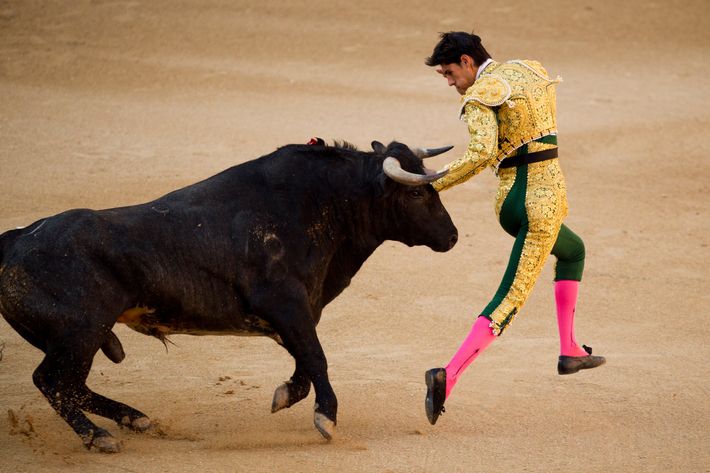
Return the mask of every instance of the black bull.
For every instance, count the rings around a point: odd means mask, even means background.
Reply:
[[[57,411],[89,447],[109,452],[120,450],[117,440],[86,418],[84,411],[108,418],[140,432],[151,426],[147,416],[135,409],[92,392],[85,383],[97,350],[118,364],[125,355],[112,327],[118,322],[164,341],[169,334],[216,335],[267,335],[286,348],[296,361],[292,378],[275,390],[272,413],[306,398],[312,383],[316,392],[314,423],[323,436],[330,439],[336,422],[337,400],[328,379],[327,362],[315,330],[323,308],[344,290],[366,259],[387,239],[410,245],[425,245],[436,251],[447,251],[456,243],[457,231],[430,182],[441,175],[426,171],[421,158],[443,150],[413,150],[395,141],[386,147],[373,141],[373,152],[361,152],[349,146],[289,145],[263,157],[226,170],[210,178],[141,205],[96,211],[79,208],[40,220],[25,228],[9,231],[0,236],[0,313],[23,338],[46,354],[32,376],[35,384]]]

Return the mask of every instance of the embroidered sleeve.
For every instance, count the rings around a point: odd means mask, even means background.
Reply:
[[[437,191],[441,191],[462,183],[479,173],[493,162],[496,155],[498,135],[498,126],[495,113],[492,109],[474,100],[466,104],[462,118],[467,125],[470,135],[470,140],[466,151],[463,157],[448,164],[449,173],[432,184]]]

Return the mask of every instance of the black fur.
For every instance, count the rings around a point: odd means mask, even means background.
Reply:
[[[312,382],[316,392],[317,411],[336,421],[337,400],[328,380],[326,359],[315,331],[323,308],[346,288],[363,263],[382,242],[389,239],[411,245],[426,245],[437,251],[448,251],[456,241],[456,229],[431,185],[407,187],[384,177],[381,166],[386,155],[397,157],[406,171],[423,173],[422,163],[405,145],[393,142],[381,153],[358,151],[351,146],[291,145],[144,204],[104,210],[74,209],[39,221],[22,230],[13,230],[0,236],[0,312],[17,332],[47,355],[34,374],[35,383],[57,411],[86,442],[109,434],[95,426],[81,411],[91,412],[128,425],[145,414],[94,393],[84,385],[95,353],[100,349],[115,363],[126,355],[111,329],[117,321],[162,340],[170,334],[258,334],[270,336],[285,347],[297,362],[289,392],[293,403],[306,395]]]

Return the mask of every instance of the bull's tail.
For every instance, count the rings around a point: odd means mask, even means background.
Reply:
[[[11,246],[16,239],[29,231],[30,235],[36,231],[44,224],[44,220],[34,223],[35,229],[23,228],[19,228],[0,234],[0,273],[2,272],[2,268],[5,263],[5,258],[8,253]],[[112,331],[109,332],[101,348],[104,354],[114,363],[120,363],[126,356],[120,341]],[[24,331],[20,334],[36,346],[41,346],[40,340],[35,340],[34,334],[28,333]],[[0,359],[2,359],[3,342],[0,339]],[[0,301],[0,309],[2,306],[2,301]]]
[[[3,264],[5,249],[10,239],[9,234],[13,232],[9,231],[2,234],[0,234],[0,266]]]
[[[10,246],[20,232],[20,229],[12,230],[0,234],[0,277],[2,274],[3,267],[5,263],[4,260]],[[0,361],[3,357],[3,351],[5,347],[4,341],[0,339]],[[3,317],[3,302],[0,297],[0,317]],[[7,323],[10,323],[9,319]]]
[[[8,252],[9,247],[14,241],[16,237],[20,230],[11,230],[0,234],[0,275],[2,274],[2,270],[5,263],[5,256]],[[0,301],[0,307],[2,307],[2,301]]]
[[[17,230],[13,230],[0,234],[0,273],[3,265],[4,257],[6,251],[6,247],[9,246],[10,242],[14,241],[13,234],[18,232]],[[3,353],[5,346],[5,342],[0,339],[0,362],[3,357]],[[0,302],[0,308],[2,305]]]
[[[21,235],[24,229],[19,228],[17,229],[10,230],[0,234],[0,267],[4,262],[4,258],[10,246],[15,240],[15,239]]]
[[[20,229],[14,229],[0,234],[0,277],[2,274],[3,268],[6,263],[5,259],[10,251],[11,246],[14,242],[20,235],[23,231]],[[0,313],[2,313],[2,300],[0,300]]]

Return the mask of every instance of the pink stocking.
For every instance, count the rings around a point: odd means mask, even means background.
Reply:
[[[491,321],[485,317],[481,316],[477,319],[468,335],[454,356],[445,368],[447,377],[446,382],[446,397],[448,397],[459,377],[468,366],[484,350],[489,346],[496,337],[489,326]]]
[[[555,282],[555,297],[557,308],[557,314],[560,343],[560,354],[564,356],[587,356],[588,354],[584,349],[577,344],[574,332],[574,317],[578,291],[579,281],[569,280],[560,280]]]

